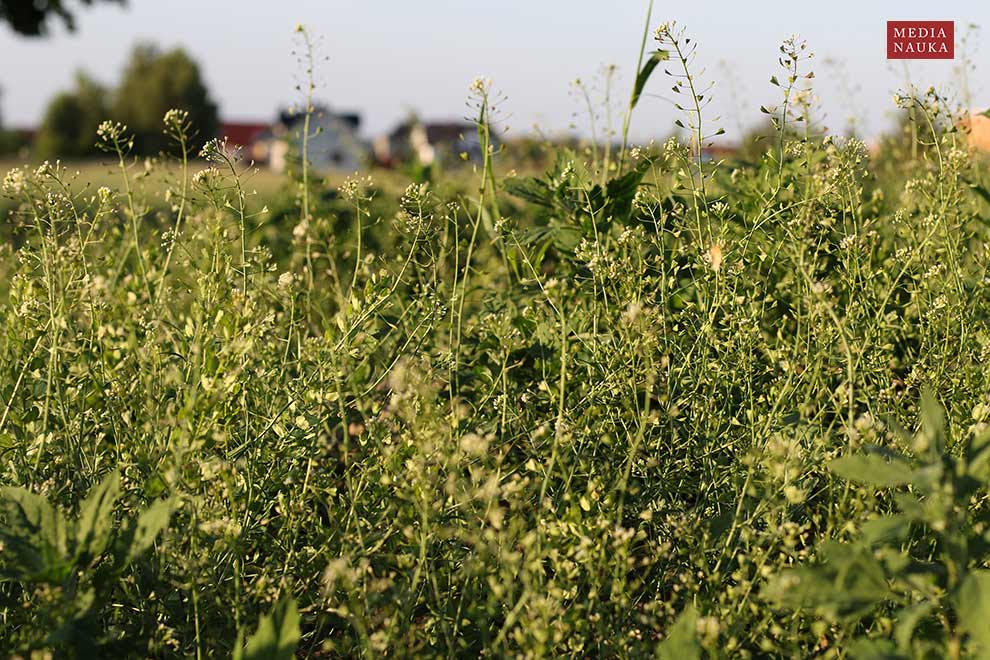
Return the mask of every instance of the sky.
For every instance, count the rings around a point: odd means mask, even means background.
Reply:
[[[318,40],[317,95],[335,110],[361,112],[363,134],[369,137],[385,132],[413,112],[425,120],[462,118],[472,79],[486,76],[506,98],[500,105],[509,134],[590,132],[584,101],[572,85],[577,78],[587,83],[596,99],[604,93],[603,67],[616,65],[612,113],[618,126],[634,73],[649,0],[167,0],[128,0],[127,5],[103,4],[79,10],[74,34],[58,26],[47,38],[23,38],[0,24],[0,113],[6,126],[36,126],[50,97],[69,86],[80,68],[106,84],[115,83],[132,47],[140,41],[182,47],[198,61],[224,120],[271,121],[279,107],[298,101],[295,89],[302,67],[294,54],[296,24],[304,24]],[[708,126],[724,128],[729,142],[761,119],[760,106],[778,104],[781,90],[769,84],[769,76],[780,73],[777,48],[783,39],[798,33],[816,56],[809,64],[825,125],[840,132],[854,116],[860,135],[874,136],[890,124],[893,92],[910,82],[921,88],[959,89],[961,57],[957,46],[956,61],[886,61],[884,23],[888,20],[955,20],[957,41],[969,23],[979,26],[967,46],[972,62],[986,59],[985,30],[990,28],[990,2],[979,0],[839,0],[800,2],[682,0],[655,3],[648,46],[653,49],[652,30],[662,21],[675,20],[698,45],[695,76],[716,83],[705,119]],[[630,127],[633,138],[642,141],[669,135],[679,114],[669,101],[671,83],[658,71],[651,80]],[[981,110],[990,107],[986,67],[968,73],[971,105]],[[605,131],[606,113],[599,110],[596,131]]]

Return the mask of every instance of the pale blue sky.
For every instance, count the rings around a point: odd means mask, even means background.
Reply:
[[[567,130],[580,106],[569,90],[574,78],[591,80],[604,64],[617,64],[622,76],[618,93],[626,97],[642,30],[647,0],[278,0],[130,0],[126,8],[111,5],[81,10],[76,34],[59,29],[47,39],[25,39],[0,26],[0,111],[7,125],[35,125],[49,97],[71,84],[75,69],[83,68],[102,81],[114,83],[130,49],[137,41],[150,40],[167,47],[182,45],[199,61],[225,119],[269,120],[279,105],[293,101],[296,62],[291,54],[294,26],[301,22],[322,38],[322,51],[330,60],[320,64],[321,96],[337,109],[362,111],[368,136],[388,129],[414,108],[423,118],[463,117],[468,86],[475,75],[489,77],[508,98],[503,107],[514,134],[528,131],[535,123],[551,134]],[[797,3],[686,0],[656,3],[652,24],[675,18],[699,43],[699,63],[707,66],[705,77],[718,81],[709,114],[733,136],[760,118],[759,105],[776,103],[780,92],[767,82],[777,72],[777,45],[793,32],[805,37],[815,54],[815,84],[833,128],[843,126],[849,113],[859,114],[863,132],[874,135],[889,118],[892,91],[905,83],[902,64],[885,60],[885,20],[956,20],[957,35],[967,22],[990,28],[990,3],[976,0],[857,0]],[[631,132],[639,139],[669,134],[676,112],[666,101],[647,97],[642,101]],[[911,63],[910,76],[917,85],[942,85],[955,79],[956,62]],[[990,85],[985,84],[988,68],[978,66],[970,81],[973,105],[990,108]],[[671,85],[656,75],[647,90],[662,95]],[[984,35],[978,35],[974,60],[987,53]],[[840,60],[844,75],[825,60]]]

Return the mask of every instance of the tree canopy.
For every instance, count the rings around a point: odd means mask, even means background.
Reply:
[[[38,155],[45,158],[81,157],[95,154],[95,138],[97,128],[102,121],[108,118],[107,89],[81,71],[76,78],[75,90],[60,93],[49,103],[37,136],[35,148]]]
[[[217,134],[218,111],[201,76],[198,65],[181,48],[163,52],[153,45],[144,44],[136,47],[124,71],[119,86],[113,91],[83,73],[78,73],[75,89],[58,94],[49,104],[40,128],[36,145],[37,155],[46,158],[84,157],[95,153],[96,129],[102,121],[109,119],[123,123],[134,136],[134,154],[154,155],[167,148],[167,140],[163,132],[163,116],[172,108],[188,111],[193,137],[190,146],[195,149]]]
[[[167,140],[162,131],[162,120],[167,111],[174,108],[186,110],[195,135],[193,145],[198,146],[216,135],[218,124],[218,107],[210,96],[197,64],[186,52],[178,48],[165,52],[150,44],[142,44],[135,48],[114,97],[111,115],[116,120],[126,124],[135,137],[135,148],[138,153],[156,154],[167,146]]]
[[[7,22],[15,32],[27,36],[43,36],[48,34],[52,19],[60,20],[69,30],[75,30],[75,14],[67,8],[69,3],[63,0],[0,0],[0,22]],[[109,2],[117,4],[124,4],[126,0],[75,0],[80,4],[88,6],[92,5],[96,2]]]

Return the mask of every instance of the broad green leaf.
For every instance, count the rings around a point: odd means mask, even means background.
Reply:
[[[160,532],[168,525],[171,511],[171,500],[157,500],[138,516],[127,519],[121,526],[113,545],[113,556],[115,569],[120,570],[149,550]]]
[[[0,491],[4,503],[5,523],[0,529],[0,539],[5,544],[6,574],[16,579],[45,582],[61,582],[71,572],[71,563],[67,558],[68,540],[67,523],[61,514],[47,502],[45,498],[22,488],[6,487]]]
[[[852,613],[866,613],[891,594],[883,570],[870,550],[864,546],[846,544],[837,542],[822,543],[819,553],[822,559],[820,564],[786,570],[770,580],[762,592],[765,598],[790,608],[813,607],[831,618]]]
[[[896,648],[890,640],[880,639],[860,638],[853,641],[846,650],[849,658],[855,658],[858,660],[900,660],[907,657],[897,652]]]
[[[967,463],[966,469],[969,474],[974,476],[978,476],[982,475],[990,458],[990,432],[984,432],[971,440],[967,445],[965,454]]]
[[[630,215],[633,201],[649,165],[647,161],[643,161],[629,172],[608,181],[605,190],[605,196],[607,203],[602,212],[606,217],[624,220]]]
[[[907,537],[910,530],[910,518],[904,515],[888,515],[864,523],[861,530],[862,541],[868,545],[872,545],[883,542],[900,541]]]
[[[960,587],[956,597],[959,619],[964,629],[969,633],[971,640],[979,646],[979,653],[974,657],[985,658],[990,658],[990,596],[990,570],[978,570],[970,573]]]
[[[76,563],[85,565],[101,555],[106,548],[113,530],[113,509],[120,492],[120,473],[115,469],[104,478],[102,482],[93,488],[80,506],[78,520],[76,524]]]
[[[553,192],[548,188],[544,182],[539,179],[532,177],[524,177],[526,178],[508,179],[502,184],[504,189],[511,194],[534,204],[547,207],[553,207]]]
[[[256,631],[243,646],[239,645],[234,649],[233,660],[292,660],[300,637],[298,610],[293,598],[283,598],[275,606],[269,614],[261,616]]]
[[[701,658],[701,647],[696,638],[697,613],[692,605],[688,605],[681,613],[676,621],[671,627],[670,632],[657,648],[657,655],[662,660],[695,660]]]
[[[127,557],[128,562],[132,561],[148,550],[152,545],[159,534],[168,524],[171,512],[171,502],[167,500],[157,500],[138,516],[136,523],[135,531],[128,550]]]
[[[857,454],[841,457],[832,461],[829,465],[830,470],[839,476],[849,480],[880,487],[887,487],[910,483],[914,475],[914,471],[906,461],[895,459],[889,462],[877,455],[865,454]]]
[[[913,637],[914,631],[918,624],[929,615],[934,608],[934,602],[930,601],[925,601],[918,604],[904,608],[898,612],[895,618],[896,624],[895,633],[895,637],[898,649],[902,652],[911,652],[911,641]]]
[[[946,428],[945,411],[931,390],[926,387],[922,393],[921,410],[922,431],[929,439],[929,453],[933,456],[939,456],[944,453],[946,445]]]
[[[819,596],[830,592],[831,586],[824,573],[809,567],[799,567],[792,569],[787,569],[770,578],[761,592],[762,597],[769,601],[785,607],[795,609],[805,606],[813,606]]]

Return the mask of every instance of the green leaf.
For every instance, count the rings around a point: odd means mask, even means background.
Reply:
[[[630,215],[634,198],[645,174],[648,169],[648,161],[643,161],[631,171],[609,180],[606,184],[605,191],[606,204],[602,210],[602,214],[607,218],[625,221]],[[608,227],[607,226],[599,227],[600,231]]]
[[[512,179],[505,180],[502,187],[509,193],[532,203],[542,206],[549,207],[553,207],[553,193],[542,180],[531,177]]]
[[[0,529],[0,539],[5,547],[6,574],[10,577],[20,580],[59,583],[69,575],[72,565],[67,556],[68,539],[67,524],[62,515],[48,503],[44,497],[18,487],[5,487],[0,492],[4,503],[5,523]]]
[[[819,551],[821,563],[783,571],[771,579],[761,593],[767,599],[793,609],[808,607],[816,608],[831,618],[854,613],[867,613],[891,594],[883,569],[867,546],[846,544],[832,541],[823,543]]]
[[[129,518],[122,526],[114,542],[113,553],[115,569],[120,570],[149,550],[160,533],[168,524],[171,512],[171,500],[157,500],[138,516]]]
[[[930,601],[926,601],[909,607],[903,608],[894,618],[896,622],[895,635],[898,649],[902,652],[909,653],[911,650],[911,642],[915,629],[921,621],[925,619],[931,612],[934,608],[934,602]]]
[[[829,469],[837,475],[846,479],[879,487],[887,487],[910,483],[915,474],[909,463],[902,459],[894,458],[889,462],[877,455],[867,454],[857,454],[841,457],[832,461],[829,465]]]
[[[979,197],[985,201],[985,202],[990,203],[990,192],[983,186],[979,184],[974,184],[970,183],[970,188],[979,195]],[[982,113],[986,116],[990,116],[985,113]],[[990,110],[986,111],[990,113]]]
[[[669,59],[669,52],[660,50],[654,52],[643,66],[636,78],[633,91],[630,102],[630,107],[635,108],[647,82],[658,64],[662,61]]]
[[[930,455],[939,456],[944,453],[946,444],[946,430],[945,411],[931,390],[926,387],[922,393],[921,409],[922,417],[922,432],[928,437],[929,443]]]
[[[127,553],[128,561],[132,561],[150,549],[155,540],[160,533],[168,524],[171,512],[171,502],[167,500],[157,500],[138,516],[136,523],[135,532]]]
[[[984,432],[972,439],[967,445],[965,453],[966,459],[966,467],[967,473],[974,476],[978,476],[982,475],[990,458],[990,432]]]
[[[990,570],[978,570],[970,573],[960,587],[956,597],[959,618],[963,627],[969,634],[972,641],[979,645],[980,653],[974,657],[990,658],[990,627],[987,622],[990,618]]]
[[[102,482],[93,488],[79,507],[79,518],[76,524],[76,549],[75,553],[77,565],[84,565],[101,555],[106,548],[113,530],[113,509],[120,492],[120,473],[115,469],[104,478]]]
[[[868,545],[872,545],[885,542],[900,541],[906,538],[910,530],[911,519],[905,515],[888,515],[869,521],[862,526],[861,533],[862,541]]]
[[[300,638],[299,619],[295,601],[291,598],[284,598],[277,603],[269,615],[261,615],[256,632],[248,639],[245,645],[235,647],[234,660],[292,660]]]
[[[858,660],[899,660],[906,657],[898,653],[894,645],[891,641],[887,640],[864,638],[855,639],[846,650],[849,658],[855,658]]]
[[[670,632],[657,648],[657,656],[663,660],[696,660],[701,658],[701,647],[696,638],[697,613],[692,604],[688,605],[681,613],[676,621],[671,627]]]

